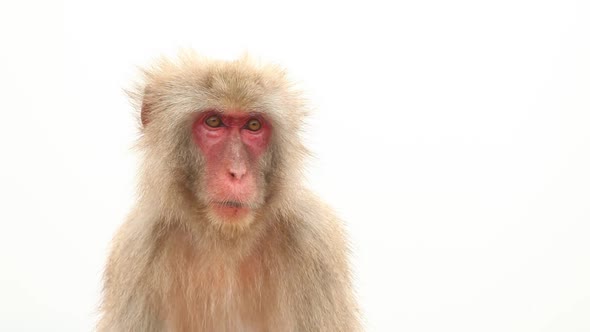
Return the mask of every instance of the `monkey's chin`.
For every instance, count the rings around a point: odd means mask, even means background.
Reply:
[[[237,204],[220,204],[214,203],[209,206],[209,218],[216,223],[222,225],[234,225],[242,227],[246,226],[251,223],[254,214],[252,209],[248,206]]]
[[[245,218],[249,215],[251,211],[248,207],[234,206],[224,205],[218,204],[214,204],[212,207],[213,213],[217,215],[219,218],[229,221],[227,222],[232,222],[241,220]]]

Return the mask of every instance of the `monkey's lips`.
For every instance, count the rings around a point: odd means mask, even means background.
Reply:
[[[221,217],[227,220],[233,220],[240,219],[248,215],[251,209],[249,205],[245,203],[236,201],[222,201],[220,202],[214,202],[212,206],[214,212]]]

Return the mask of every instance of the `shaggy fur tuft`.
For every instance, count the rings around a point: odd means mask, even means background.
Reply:
[[[348,269],[346,241],[339,221],[332,212],[301,184],[301,166],[307,152],[301,143],[299,134],[306,112],[299,92],[289,83],[283,70],[275,66],[258,63],[247,57],[232,61],[209,60],[191,53],[184,53],[175,60],[162,59],[143,71],[144,81],[130,94],[140,110],[141,134],[138,144],[142,157],[138,201],[135,208],[114,239],[104,278],[104,292],[98,331],[352,331],[361,330]],[[273,131],[268,151],[260,161],[259,193],[252,207],[255,212],[249,219],[239,223],[229,223],[218,220],[208,210],[210,200],[204,192],[204,159],[192,140],[191,125],[197,115],[209,109],[237,109],[263,113],[271,119]]]

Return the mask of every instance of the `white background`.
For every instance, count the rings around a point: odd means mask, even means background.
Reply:
[[[316,156],[310,161],[308,181],[344,218],[350,233],[358,294],[368,331],[590,331],[590,1],[526,1],[522,0],[345,2],[295,1],[291,2],[211,1],[176,3],[73,1],[65,3],[49,1],[1,3],[0,12],[0,331],[92,331],[96,316],[101,274],[110,239],[133,203],[137,160],[131,149],[137,134],[137,122],[123,91],[136,78],[137,68],[162,54],[175,54],[180,47],[191,47],[207,56],[231,59],[247,51],[255,56],[284,65],[306,90],[316,112],[308,123],[307,144]]]

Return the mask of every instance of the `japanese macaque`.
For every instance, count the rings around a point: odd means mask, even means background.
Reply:
[[[265,65],[246,57],[233,61],[212,61],[190,53],[173,60],[162,60],[144,72],[145,79],[133,95],[141,110],[141,136],[138,143],[142,156],[138,203],[115,237],[104,277],[104,291],[98,331],[359,331],[361,327],[347,260],[347,244],[338,217],[302,184],[302,162],[307,153],[301,142],[299,133],[306,111],[299,93],[287,80],[283,70],[273,65]]]

